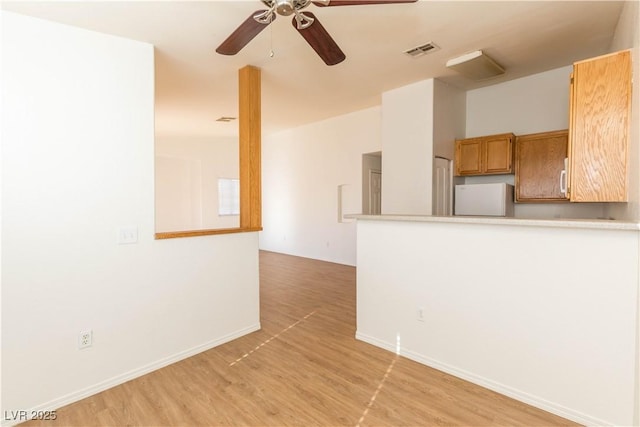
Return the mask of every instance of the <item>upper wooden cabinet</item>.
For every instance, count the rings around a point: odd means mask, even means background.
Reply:
[[[566,183],[564,173],[568,142],[568,130],[561,131],[547,132],[517,136],[515,144],[515,196],[517,202],[548,202],[569,201],[561,189]]]
[[[577,202],[620,202],[627,201],[627,155],[631,113],[631,56],[629,51],[623,51],[575,63],[571,79],[569,144],[568,155],[568,191],[570,200]]]
[[[515,136],[511,133],[456,140],[455,161],[456,176],[502,174],[508,174],[513,173],[513,143]]]
[[[472,139],[458,140],[456,142],[455,159],[456,175],[476,175],[482,173],[482,138],[470,138]]]

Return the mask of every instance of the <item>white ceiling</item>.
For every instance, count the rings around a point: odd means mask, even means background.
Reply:
[[[190,136],[237,135],[237,122],[225,123],[214,122],[219,116],[237,116],[237,70],[248,64],[262,68],[263,132],[268,133],[324,119],[380,104],[382,92],[424,79],[438,78],[467,90],[481,86],[468,80],[443,66],[449,59],[481,48],[508,70],[504,76],[482,83],[488,85],[567,65],[574,61],[605,53],[609,47],[624,2],[613,1],[421,1],[409,4],[348,6],[327,8],[309,7],[346,54],[347,59],[338,65],[327,67],[292,26],[289,18],[281,16],[235,56],[219,56],[214,50],[235,28],[255,11],[266,8],[259,0],[231,1],[108,1],[44,2],[2,1],[3,9],[128,38],[152,43],[156,49],[156,135],[186,135]],[[434,42],[441,49],[418,58],[410,58],[402,52],[429,41]]]

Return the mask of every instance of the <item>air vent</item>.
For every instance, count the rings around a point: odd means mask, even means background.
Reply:
[[[428,43],[422,45],[405,51],[404,53],[412,57],[418,57],[430,52],[431,52],[436,50],[440,48],[432,42],[426,42]]]
[[[222,116],[215,121],[220,122],[230,122],[237,119],[235,118],[237,117]]]

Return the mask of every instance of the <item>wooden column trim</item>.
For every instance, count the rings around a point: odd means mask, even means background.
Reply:
[[[261,221],[261,69],[249,65],[239,69],[239,150],[240,174],[240,228],[257,229],[262,228]]]

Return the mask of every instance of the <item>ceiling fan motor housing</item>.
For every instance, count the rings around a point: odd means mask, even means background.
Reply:
[[[288,16],[292,14],[294,11],[293,2],[290,0],[277,0],[277,4],[276,9],[277,13],[284,16]]]
[[[275,7],[276,12],[280,15],[284,16],[288,16],[308,6],[311,0],[272,0],[269,2],[265,2],[271,7]],[[267,3],[271,3],[270,5]]]

